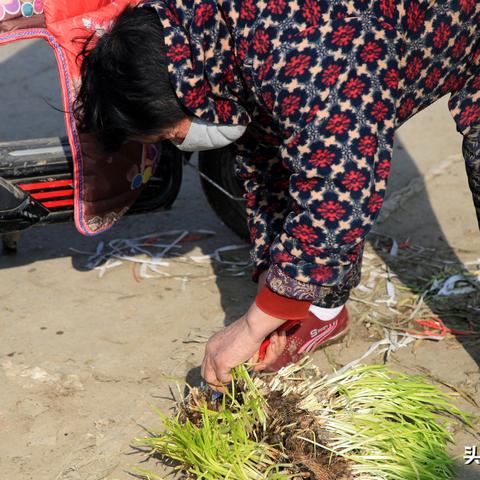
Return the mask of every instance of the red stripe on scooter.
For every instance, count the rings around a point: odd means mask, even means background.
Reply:
[[[59,190],[43,192],[35,193],[31,194],[31,197],[35,199],[57,198],[60,197],[68,197],[73,196],[74,192],[72,188],[68,190]]]
[[[74,204],[74,200],[72,199],[68,200],[62,200],[56,201],[42,202],[42,206],[43,205],[48,208],[58,207],[69,206],[73,206]]]
[[[42,182],[38,182],[26,184],[20,184],[18,185],[21,189],[25,191],[44,189],[69,186],[73,186],[73,178],[68,180],[62,180]]]

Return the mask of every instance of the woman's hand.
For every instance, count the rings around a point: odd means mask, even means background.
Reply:
[[[253,303],[246,314],[241,317],[230,325],[211,337],[207,343],[201,370],[202,376],[211,387],[219,391],[225,391],[224,384],[231,382],[231,369],[251,359],[258,360],[258,351],[265,337],[279,327],[285,321],[266,314]],[[262,370],[275,361],[285,348],[286,340],[284,333],[278,335],[275,331],[270,338],[270,343],[264,360],[254,367],[256,371]]]

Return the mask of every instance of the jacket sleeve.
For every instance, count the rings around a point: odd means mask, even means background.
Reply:
[[[253,126],[249,126],[246,133],[235,144],[235,156],[236,174],[244,185],[246,205],[247,220],[252,246],[251,255],[254,266],[252,277],[256,282],[259,275],[270,266],[270,247],[273,240],[281,231],[290,207],[288,188],[288,184],[290,173],[282,164],[278,154],[278,147],[274,140],[256,132]]]
[[[280,158],[290,171],[289,185],[292,208],[270,248],[271,262],[267,276],[267,286],[273,293],[299,300],[308,300],[327,307],[339,306],[346,302],[350,289],[359,283],[363,243],[378,215],[384,198],[391,160],[394,139],[396,92],[398,77],[396,42],[397,33],[384,25],[363,25],[359,18],[336,19],[327,30],[300,39],[278,58],[271,61],[273,72],[265,73],[262,88],[264,92],[270,89],[275,98],[273,113],[283,129],[292,133],[279,148]],[[346,32],[344,38],[339,32]]]

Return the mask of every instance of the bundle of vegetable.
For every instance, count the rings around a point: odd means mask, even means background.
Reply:
[[[446,452],[447,443],[453,439],[448,427],[457,420],[471,426],[471,417],[452,405],[450,397],[421,378],[392,371],[383,366],[360,366],[343,373],[320,377],[319,372],[307,359],[299,364],[290,366],[269,377],[250,376],[245,367],[235,369],[231,393],[216,401],[208,390],[193,388],[185,400],[177,406],[175,416],[168,417],[159,412],[165,430],[148,438],[135,440],[137,444],[176,462],[176,467],[186,478],[212,480],[222,479],[241,480],[259,479],[280,480],[308,478],[322,480],[441,480],[453,478],[453,462]],[[137,471],[150,480],[160,478],[152,473]]]

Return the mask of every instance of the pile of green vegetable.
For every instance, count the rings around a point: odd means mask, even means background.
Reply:
[[[451,426],[458,421],[471,426],[471,417],[453,405],[451,397],[421,377],[405,375],[382,366],[359,366],[344,373],[321,377],[318,369],[307,360],[300,364],[290,366],[271,376],[251,376],[244,366],[235,369],[231,392],[217,400],[208,389],[192,388],[186,399],[177,405],[175,414],[170,417],[158,412],[163,422],[163,430],[147,438],[137,439],[136,444],[175,463],[175,467],[188,479],[275,480],[299,479],[338,480],[444,480],[453,478],[453,461],[447,453],[448,442],[452,440]],[[139,474],[150,480],[161,478],[153,473],[137,470]]]

